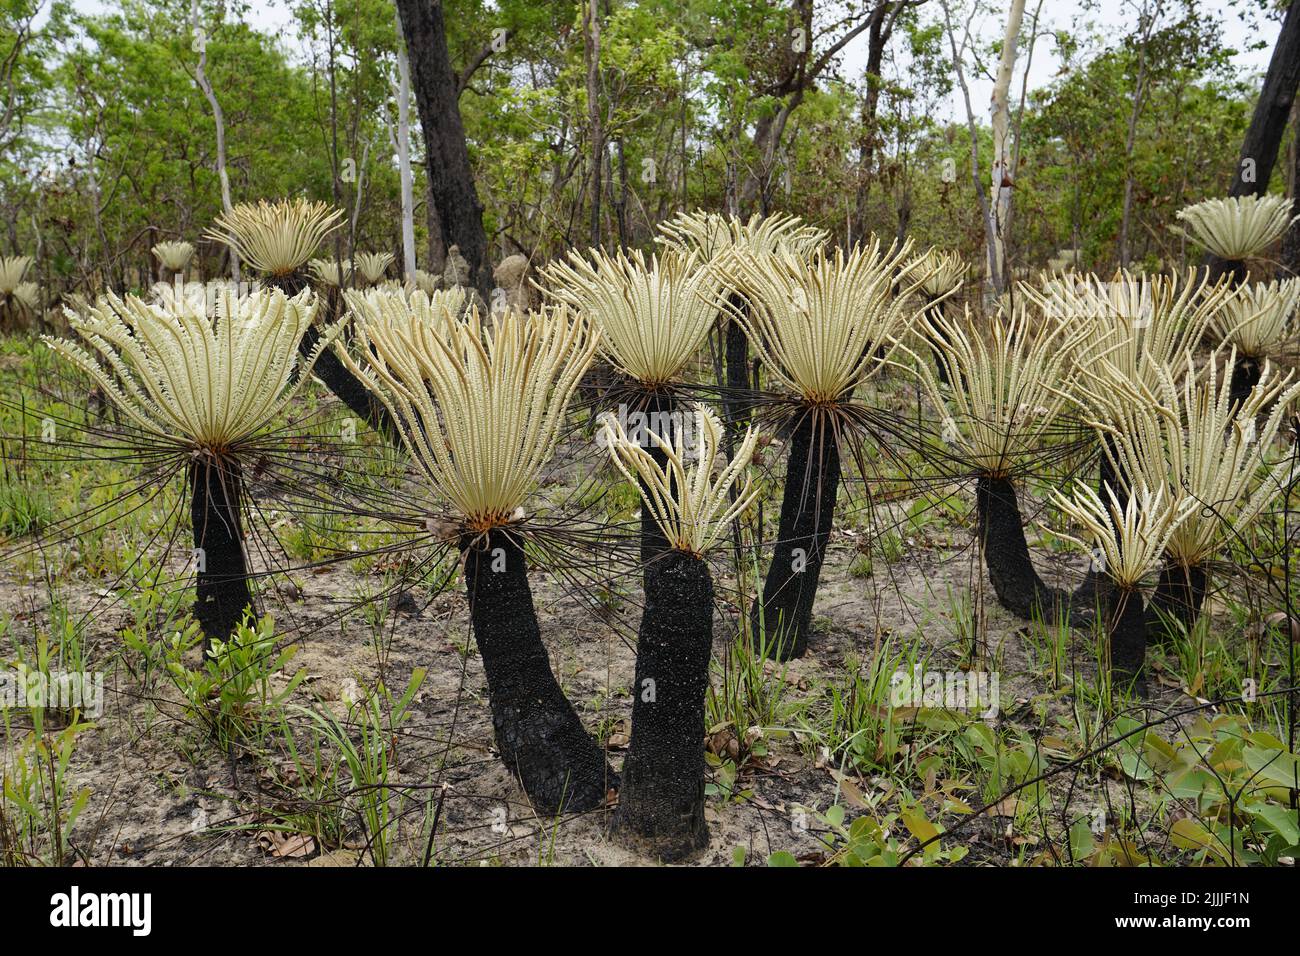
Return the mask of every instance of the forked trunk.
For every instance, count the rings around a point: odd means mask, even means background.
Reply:
[[[765,635],[767,655],[782,661],[800,657],[806,652],[815,596],[831,530],[840,476],[840,459],[837,441],[828,415],[806,408],[797,422],[789,441],[786,476],[777,540],[760,602],[755,603],[751,616],[751,633]]]
[[[663,861],[677,861],[706,846],[709,839],[704,813],[705,794],[703,737],[712,639],[713,585],[706,561],[676,549],[646,568],[644,608],[637,647],[630,748],[623,768],[618,810],[613,821],[613,835],[621,843]]]
[[[1044,584],[1033,566],[1024,532],[1015,489],[1010,478],[984,475],[978,478],[976,487],[977,527],[990,580],[999,602],[1007,610],[1027,620],[1032,620],[1036,613],[1046,620],[1054,620],[1058,615],[1058,609],[1068,602],[1068,596]]]
[[[1147,611],[1148,632],[1163,642],[1180,628],[1188,634],[1192,632],[1200,616],[1208,586],[1208,576],[1205,567],[1199,565],[1185,566],[1175,561],[1166,560],[1161,569],[1158,583]]]
[[[1147,640],[1147,616],[1140,590],[1116,587],[1112,589],[1106,616],[1106,624],[1112,685],[1114,689],[1130,692],[1139,696],[1145,696],[1147,688],[1144,666]]]
[[[503,529],[494,529],[484,537],[467,534],[461,544],[474,635],[487,679],[496,743],[501,756],[540,814],[588,810],[602,806],[614,778],[607,769],[602,749],[586,730],[555,679],[541,636],[528,581],[525,555],[516,538]]]
[[[189,467],[192,529],[197,573],[197,590],[194,613],[204,636],[205,649],[215,641],[228,642],[252,602],[242,526],[242,476],[238,462],[231,458],[205,455],[194,460]]]

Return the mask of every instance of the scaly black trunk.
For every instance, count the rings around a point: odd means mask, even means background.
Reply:
[[[205,649],[215,641],[228,642],[252,603],[241,518],[242,477],[239,465],[234,459],[205,455],[194,460],[189,467],[189,481],[191,493],[191,519],[197,571],[197,590],[194,613],[204,636]]]
[[[748,354],[748,338],[743,326],[733,318],[728,319],[725,341],[727,386],[730,393],[724,403],[727,416],[727,427],[733,443],[743,433],[751,418],[752,402],[747,393],[753,389]],[[732,301],[733,306],[745,307],[734,295]]]
[[[1070,597],[1071,608],[1078,615],[1076,619],[1080,624],[1106,604],[1113,586],[1110,577],[1090,566],[1081,585]],[[1115,448],[1112,438],[1104,436],[1100,459],[1097,494],[1107,509],[1108,520],[1114,525],[1114,520],[1109,518],[1110,499],[1108,489],[1113,489],[1121,509],[1126,508],[1129,497],[1127,483],[1107,454],[1107,448],[1114,454]]]
[[[1258,360],[1250,356],[1238,356],[1234,365],[1229,385],[1230,401],[1230,411],[1234,412],[1247,400],[1261,378],[1261,367]]]
[[[673,414],[676,409],[676,402],[667,392],[648,392],[641,410],[645,413],[645,439],[640,446],[649,453],[659,470],[665,469],[668,457],[665,451],[648,434],[654,431],[671,444],[675,439]],[[644,503],[647,487],[643,479],[637,478],[642,500],[641,517],[641,560],[644,567],[669,550],[670,544],[648,506]]]
[[[514,536],[501,529],[493,529],[485,538],[467,534],[461,543],[474,636],[485,671],[497,747],[505,764],[516,776],[538,812],[583,811],[602,806],[614,778],[606,766],[603,751],[586,730],[555,679],[541,635],[528,582],[525,554]]]
[[[1056,620],[1060,608],[1069,601],[1069,597],[1043,583],[1033,566],[1024,532],[1015,489],[1011,480],[1005,477],[979,476],[976,487],[977,527],[990,580],[1000,604],[1010,612],[1031,621],[1037,612],[1044,620]]]
[[[1208,587],[1208,577],[1206,569],[1199,565],[1185,567],[1176,561],[1166,560],[1161,569],[1158,583],[1147,610],[1147,627],[1150,634],[1163,641],[1170,637],[1173,629],[1180,627],[1190,634],[1198,621]]]
[[[709,838],[704,813],[704,759],[705,705],[712,643],[713,585],[706,561],[675,549],[646,569],[644,610],[640,625],[633,692],[632,731],[628,755],[623,768],[618,810],[613,820],[613,834],[620,843],[667,862],[677,861],[708,845]]]
[[[813,409],[804,409],[789,440],[786,477],[777,540],[760,602],[755,603],[751,616],[752,634],[765,634],[768,655],[782,661],[800,657],[806,652],[816,591],[832,525],[840,475],[840,456],[830,417]]]
[[[1130,691],[1137,696],[1145,696],[1147,691],[1144,664],[1147,640],[1147,617],[1140,591],[1113,587],[1106,617],[1112,684],[1113,689]]]

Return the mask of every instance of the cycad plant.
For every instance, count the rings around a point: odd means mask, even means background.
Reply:
[[[150,250],[159,263],[161,272],[160,281],[170,282],[178,278],[183,282],[185,272],[192,260],[195,253],[195,247],[187,241],[167,240],[155,244]]]
[[[1228,285],[1191,272],[1182,276],[1139,276],[1120,269],[1108,282],[1090,273],[1051,283],[1040,290],[1024,287],[1025,294],[1038,303],[1048,317],[1084,334],[1073,353],[1074,385],[1072,395],[1094,423],[1104,419],[1111,407],[1104,397],[1109,385],[1097,372],[1102,360],[1128,383],[1154,389],[1163,370],[1179,375],[1186,369],[1192,349],[1201,341],[1215,316],[1232,292]],[[1109,500],[1108,487],[1117,497],[1121,510],[1125,508],[1128,480],[1116,465],[1117,457],[1109,435],[1101,430],[1097,492],[1100,500]],[[1097,603],[1097,588],[1108,580],[1091,568],[1073,598],[1074,607],[1084,612]]]
[[[1231,372],[1231,392],[1234,403],[1241,404],[1259,381],[1262,363],[1296,335],[1295,316],[1300,303],[1300,277],[1281,281],[1250,283],[1240,286],[1225,300],[1213,319],[1213,330],[1236,351],[1236,360]]]
[[[1063,323],[1039,320],[1021,301],[1008,316],[1000,311],[987,321],[974,320],[967,308],[963,320],[948,319],[937,313],[927,313],[920,328],[938,353],[937,372],[916,353],[910,353],[925,393],[943,418],[941,432],[947,457],[976,479],[976,530],[994,592],[1002,606],[1027,620],[1037,615],[1054,615],[1069,597],[1044,583],[1034,568],[1022,524],[1015,480],[1039,469],[1053,457],[1047,443],[1061,431],[1072,374],[1072,354],[1085,335]]]
[[[20,319],[25,311],[34,311],[38,296],[33,294],[36,290],[34,284],[24,282],[24,277],[32,262],[32,258],[28,256],[17,256],[13,257],[0,257],[0,332],[5,333],[14,331],[20,324]]]
[[[664,452],[655,435],[672,445],[683,374],[699,353],[716,318],[720,283],[714,270],[702,267],[697,254],[669,252],[661,256],[594,253],[588,259],[572,253],[568,262],[553,262],[542,270],[549,296],[574,307],[599,330],[599,352],[621,378],[599,401],[606,409],[617,407],[620,419],[642,418],[644,425],[636,431],[644,447],[661,465],[665,463]],[[644,564],[667,549],[667,542],[652,515],[641,509],[641,555]]]
[[[752,260],[765,260],[783,250],[797,257],[808,257],[824,246],[829,236],[826,231],[806,224],[797,216],[776,214],[765,217],[756,213],[748,220],[698,210],[693,213],[684,213],[661,224],[659,242],[666,247],[697,254],[703,263],[720,267],[732,308],[743,311],[747,309],[743,273],[726,268],[734,252],[741,251]],[[756,377],[751,373],[748,340],[744,327],[737,321],[726,322],[724,351],[726,384],[729,394],[723,397],[730,439],[748,423],[750,406],[745,393],[758,388]]]
[[[759,492],[745,473],[758,437],[756,429],[749,428],[731,461],[722,467],[719,454],[722,427],[715,414],[699,404],[693,409],[695,459],[688,464],[688,441],[680,432],[671,444],[655,436],[665,458],[663,465],[629,436],[615,416],[605,414],[604,442],[618,468],[630,479],[635,477],[643,489],[644,508],[659,525],[669,544],[668,551],[646,568],[644,607],[638,636],[630,746],[621,777],[619,804],[612,830],[620,841],[664,861],[680,860],[709,843],[704,811],[705,794],[703,738],[713,632],[713,582],[704,555],[734,519],[748,509]]]
[[[450,308],[429,308],[427,296],[352,292],[347,296],[356,330],[351,349],[337,348],[342,361],[387,407],[429,493],[429,512],[452,511],[430,519],[430,527],[444,528],[461,555],[474,635],[487,680],[498,752],[539,811],[584,810],[602,806],[610,779],[601,749],[586,730],[553,675],[532,600],[525,550],[531,527],[524,508],[543,465],[553,454],[572,394],[596,352],[597,339],[586,322],[565,309],[529,315],[508,312],[486,331],[475,307],[461,321]]]
[[[1052,494],[1055,503],[1065,515],[1082,526],[1084,537],[1062,535],[1088,549],[1113,586],[1104,590],[1106,598],[1103,617],[1112,687],[1145,693],[1146,610],[1141,586],[1144,578],[1158,565],[1170,539],[1199,505],[1189,498],[1174,498],[1163,488],[1152,490],[1141,484],[1131,485],[1128,499],[1122,506],[1113,489],[1109,489],[1105,503],[1092,488],[1080,481],[1069,496],[1059,491]]]
[[[303,358],[298,349],[317,308],[310,290],[288,299],[280,290],[258,291],[242,297],[229,288],[217,293],[213,312],[200,307],[204,300],[181,297],[170,307],[148,303],[138,298],[106,295],[84,313],[68,315],[81,342],[45,337],[49,346],[89,375],[136,429],[133,441],[169,453],[186,463],[191,502],[190,512],[197,570],[197,594],[194,612],[207,642],[227,641],[252,603],[244,535],[245,478],[248,470],[265,452],[259,441],[296,392],[311,367],[338,332],[337,326],[324,329],[316,347]]]
[[[1192,237],[1222,262],[1218,272],[1210,277],[1216,280],[1222,274],[1231,275],[1233,283],[1242,283],[1246,277],[1246,261],[1261,255],[1284,234],[1291,222],[1292,201],[1279,195],[1267,194],[1210,199],[1183,208],[1177,214],[1177,220],[1186,223]]]
[[[943,317],[944,301],[959,290],[967,270],[966,262],[959,255],[932,248],[919,257],[917,275],[922,276],[918,291],[926,303],[928,313],[939,319]],[[943,361],[935,341],[930,340],[936,368],[941,384],[949,384],[947,363]],[[925,332],[930,336],[943,333],[940,324],[928,323]]]
[[[738,251],[728,268],[737,271],[747,291],[748,309],[731,311],[773,377],[787,392],[790,434],[778,535],[761,597],[752,608],[751,625],[754,634],[767,634],[766,648],[782,660],[802,656],[806,650],[814,600],[832,524],[848,427],[854,423],[850,405],[854,389],[882,366],[881,353],[889,351],[917,317],[906,303],[914,287],[895,295],[894,282],[912,283],[916,267],[908,245],[886,253],[874,237],[869,245],[805,259],[786,251],[773,257],[756,258]]]
[[[389,267],[394,263],[396,257],[391,253],[383,252],[381,253],[358,253],[354,256],[356,269],[368,285],[376,285],[383,281]]]
[[[342,212],[323,202],[314,202],[300,198],[295,200],[261,201],[255,204],[238,204],[230,211],[218,216],[206,237],[226,244],[269,285],[293,295],[310,285],[308,263],[325,238],[342,226]],[[391,438],[394,429],[385,409],[340,362],[333,351],[325,351],[316,365],[316,375],[352,412],[372,427]],[[302,340],[303,355],[315,351],[320,337],[319,327],[312,326]],[[339,267],[336,263],[331,277],[338,286]],[[333,321],[336,316],[322,316],[322,321]]]
[[[1151,602],[1153,626],[1161,615],[1190,632],[1198,618],[1207,589],[1210,564],[1233,536],[1241,534],[1295,478],[1295,463],[1288,455],[1271,461],[1272,444],[1300,389],[1292,373],[1275,376],[1266,360],[1259,383],[1242,404],[1235,403],[1228,375],[1219,376],[1220,354],[1208,361],[1203,379],[1190,366],[1190,355],[1179,377],[1166,368],[1158,371],[1155,387],[1132,383],[1102,361],[1095,400],[1109,411],[1097,428],[1110,437],[1119,468],[1135,482],[1162,491],[1176,507],[1189,500],[1196,506],[1165,543],[1159,581]],[[1225,358],[1225,369],[1235,363],[1231,349]]]

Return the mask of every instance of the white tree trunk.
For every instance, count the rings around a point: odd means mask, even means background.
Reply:
[[[191,0],[192,36],[197,45],[199,56],[196,72],[196,81],[208,102],[213,113],[216,135],[216,166],[221,188],[223,209],[228,213],[233,209],[227,167],[224,121],[223,111],[211,85],[206,76],[206,35],[201,32],[199,24],[199,0]],[[240,279],[240,266],[238,256],[233,248],[230,249],[232,277],[237,283]]]
[[[398,33],[397,58],[398,75],[397,94],[397,145],[401,199],[401,225],[404,279],[408,288],[413,287],[416,267],[414,221],[413,180],[410,159],[410,123],[409,116],[410,94],[410,73],[401,26],[395,9],[395,21]]]
[[[1009,92],[1015,64],[1017,44],[1024,12],[1025,0],[1011,0],[1000,58],[991,100],[991,118],[993,153],[992,170],[993,222],[992,239],[988,249],[989,276],[995,292],[999,294],[1009,286],[1006,258],[1006,229],[1014,171],[1011,167]]]

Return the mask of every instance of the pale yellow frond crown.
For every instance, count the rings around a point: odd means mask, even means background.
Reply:
[[[999,310],[988,320],[977,320],[967,307],[960,319],[927,313],[919,327],[947,367],[950,384],[942,382],[923,356],[904,346],[927,396],[942,416],[941,436],[978,473],[1001,477],[1011,474],[1018,464],[1041,454],[1045,439],[1069,403],[1068,391],[1073,380],[1073,356],[1086,334],[1063,323],[1039,320],[1022,302],[1009,315]]]
[[[170,240],[157,243],[151,248],[151,252],[164,267],[175,272],[182,271],[188,267],[195,253],[195,247],[187,241],[174,241]]]
[[[161,442],[219,453],[229,450],[266,427],[300,388],[317,357],[338,332],[338,325],[322,331],[321,341],[307,358],[299,357],[299,343],[314,319],[317,304],[310,290],[288,299],[280,290],[261,290],[242,297],[229,288],[215,296],[215,307],[210,313],[193,299],[181,298],[178,309],[150,303],[134,296],[105,295],[83,313],[67,313],[80,342],[46,336],[43,341],[92,377],[104,392],[141,429]]]
[[[928,298],[935,299],[953,293],[961,286],[968,271],[968,263],[957,254],[945,252],[936,248],[932,248],[918,257],[915,274],[920,280],[919,291]]]
[[[1213,318],[1214,331],[1241,354],[1254,358],[1263,358],[1295,335],[1294,323],[1297,307],[1300,303],[1300,277],[1287,280],[1244,284],[1233,291]]]
[[[318,284],[335,288],[346,285],[350,282],[353,269],[352,261],[346,258],[338,261],[332,259],[314,258],[308,262],[308,269],[312,277]]]
[[[1291,223],[1292,202],[1280,195],[1269,194],[1264,196],[1249,196],[1208,199],[1181,209],[1177,214],[1178,220],[1187,224],[1193,238],[1220,259],[1239,261],[1259,256],[1281,237]]]
[[[395,260],[394,254],[386,252],[379,253],[358,253],[355,257],[355,265],[357,270],[368,283],[373,284],[379,283]]]
[[[0,295],[7,295],[15,291],[23,279],[33,260],[30,256],[16,256],[12,257],[0,257]]]
[[[342,225],[343,212],[325,203],[298,198],[293,200],[259,201],[255,204],[238,204],[230,211],[218,215],[212,228],[205,233],[205,237],[228,245],[245,261],[257,271],[273,277],[285,277],[302,268],[327,236]]]
[[[600,330],[601,353],[615,368],[649,388],[657,388],[675,380],[698,353],[716,319],[721,286],[715,271],[701,267],[697,253],[645,257],[641,252],[610,254],[597,251],[588,259],[571,252],[568,262],[556,261],[541,269],[548,295],[577,309]]]
[[[341,360],[383,402],[399,425],[402,440],[435,497],[450,503],[468,530],[485,531],[514,521],[558,442],[572,394],[596,353],[597,339],[586,322],[565,308],[527,314],[510,311],[498,316],[491,329],[484,328],[477,308],[471,307],[464,318],[418,291],[409,296],[378,292],[347,294],[355,334],[351,349],[336,345]]]
[[[1164,488],[1151,489],[1144,485],[1134,486],[1125,507],[1121,508],[1113,489],[1107,487],[1108,501],[1104,503],[1095,489],[1080,481],[1069,496],[1060,491],[1053,492],[1052,500],[1061,511],[1085,530],[1082,538],[1066,534],[1061,536],[1092,551],[1095,561],[1121,588],[1134,589],[1159,563],[1170,538],[1198,506],[1188,499],[1174,500]]]
[[[629,436],[618,418],[611,413],[603,413],[600,439],[618,469],[633,483],[640,479],[643,504],[648,509],[673,548],[699,556],[705,553],[730,525],[752,505],[760,490],[752,481],[747,469],[758,440],[757,428],[748,428],[731,461],[723,466],[719,453],[723,428],[715,413],[701,404],[694,405],[690,413],[692,427],[676,428],[671,442],[652,430],[646,433],[667,458],[661,466],[649,452]],[[734,500],[729,492],[739,482]]]
[[[883,252],[879,239],[873,238],[868,246],[857,245],[847,256],[839,248],[832,254],[819,252],[807,260],[785,251],[760,259],[739,252],[733,258],[734,268],[742,277],[750,307],[738,311],[719,301],[744,328],[750,341],[774,377],[809,404],[832,404],[845,400],[854,388],[882,366],[877,351],[892,348],[920,314],[907,301],[917,284],[917,263],[910,255],[910,243],[890,252]],[[901,294],[894,294],[895,283],[902,287]]]

